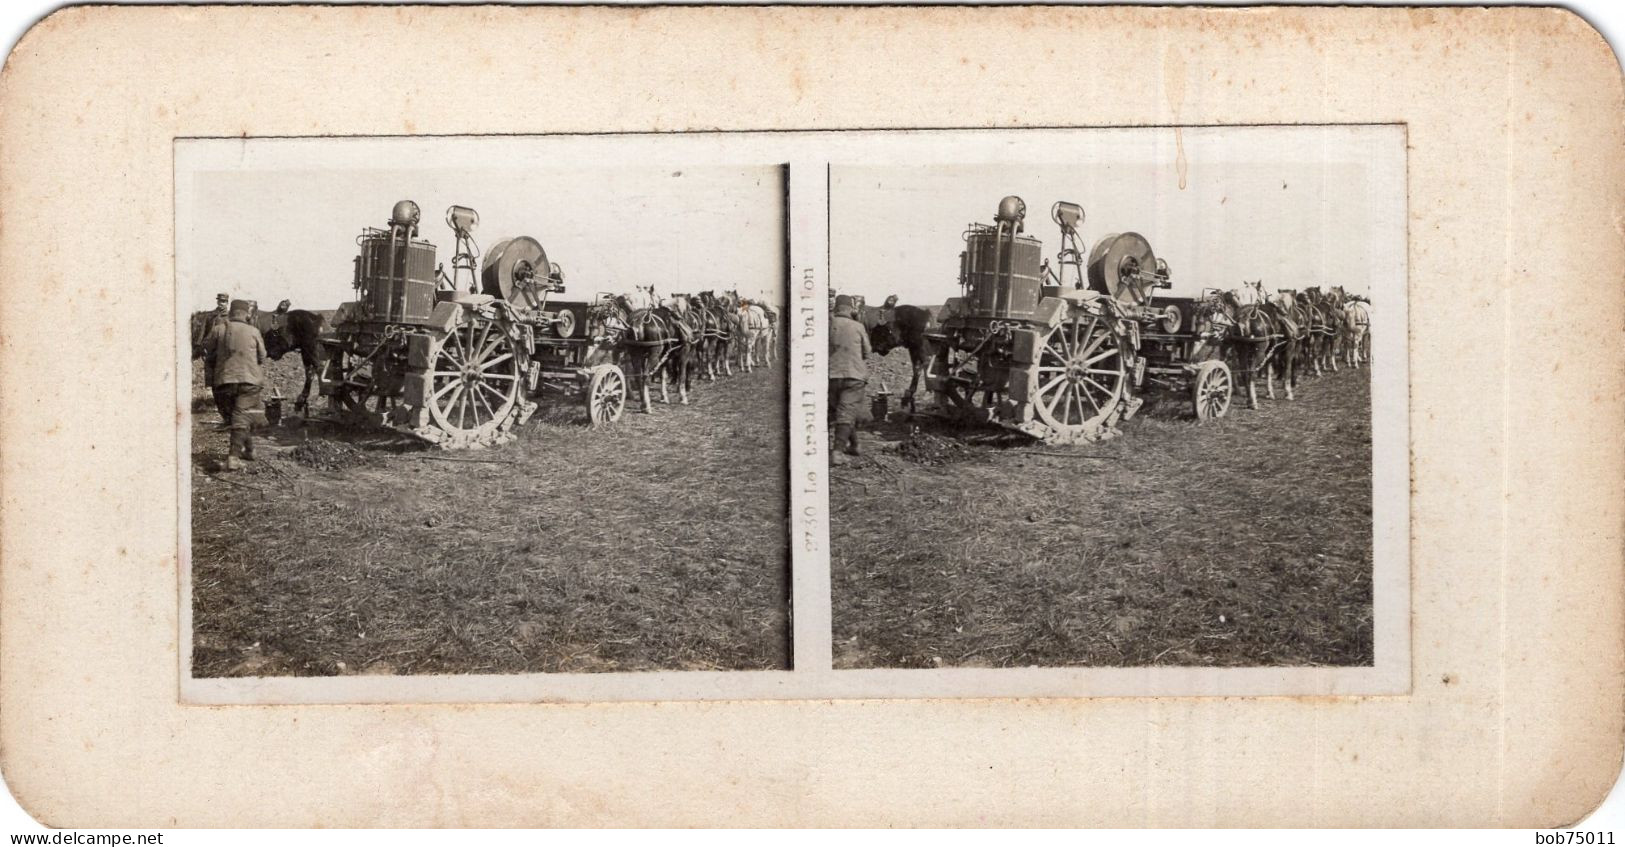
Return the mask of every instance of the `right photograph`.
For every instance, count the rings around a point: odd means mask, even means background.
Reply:
[[[1404,286],[1403,129],[1398,127],[1134,130],[1094,156],[1086,144],[1067,152],[1076,162],[831,165],[829,374],[831,577],[836,668],[976,668],[1092,666],[1292,667],[1373,665],[1373,379],[1371,315]]]

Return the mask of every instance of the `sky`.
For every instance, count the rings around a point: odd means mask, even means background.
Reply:
[[[193,310],[211,307],[216,290],[271,306],[287,297],[299,308],[332,308],[350,298],[355,239],[364,227],[383,227],[396,200],[412,199],[424,210],[420,236],[437,245],[439,261],[449,263],[454,242],[443,213],[452,204],[474,207],[483,219],[475,237],[482,251],[504,237],[534,236],[566,273],[566,299],[587,299],[653,282],[662,293],[736,289],[746,296],[784,302],[787,230],[821,240],[823,227],[794,225],[828,215],[830,242],[794,244],[797,256],[828,256],[831,288],[877,301],[895,292],[903,303],[932,306],[958,295],[958,258],[969,223],[990,223],[1000,197],[1016,193],[1028,204],[1027,230],[1053,261],[1060,235],[1048,212],[1057,199],[1082,204],[1085,251],[1107,233],[1138,231],[1171,267],[1175,296],[1262,278],[1267,290],[1342,285],[1353,293],[1402,293],[1406,274],[1405,137],[1403,127],[1345,125],[1034,130],[787,133],[683,133],[660,136],[600,136],[183,140],[176,145],[177,275],[183,302]],[[787,166],[829,175],[827,208],[818,190],[789,197],[796,220],[785,224]]]
[[[1195,296],[1205,287],[1236,288],[1245,280],[1263,279],[1267,290],[1339,285],[1365,295],[1379,277],[1404,274],[1403,136],[1384,126],[1391,144],[1364,133],[1307,131],[1294,127],[1175,133],[1170,129],[1116,130],[1104,156],[1082,135],[1068,162],[904,164],[832,166],[830,176],[831,288],[876,302],[895,292],[904,304],[937,305],[959,294],[957,280],[963,233],[972,222],[990,224],[1002,196],[1022,196],[1027,206],[1026,233],[1043,241],[1043,254],[1054,266],[1061,236],[1049,213],[1056,200],[1083,205],[1082,243],[1086,253],[1107,233],[1138,231],[1171,267],[1174,296]],[[1373,150],[1386,159],[1373,167]]]
[[[444,214],[451,204],[473,207],[482,217],[474,238],[482,254],[501,238],[534,236],[565,273],[565,299],[590,300],[598,292],[624,292],[654,282],[659,293],[738,289],[742,296],[782,301],[785,282],[784,170],[776,165],[675,167],[631,164],[559,168],[507,167],[281,168],[189,170],[178,200],[191,205],[178,218],[177,267],[182,296],[194,311],[213,307],[215,292],[257,300],[265,309],[288,297],[296,308],[329,309],[351,298],[356,238],[365,227],[385,227],[396,200],[411,199],[423,210],[419,235],[438,247],[436,258],[449,271],[455,241]]]

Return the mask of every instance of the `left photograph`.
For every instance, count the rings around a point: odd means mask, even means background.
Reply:
[[[178,398],[189,499],[190,672],[193,678],[785,669],[790,667],[786,368],[780,324],[787,288],[786,169],[778,165],[599,163],[576,167],[528,154],[494,158],[472,138],[463,157],[426,154],[409,139],[193,140],[176,142],[176,255],[183,384]]]

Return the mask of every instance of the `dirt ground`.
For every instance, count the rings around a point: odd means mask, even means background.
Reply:
[[[1370,369],[1303,377],[1296,402],[1260,400],[1260,410],[1248,411],[1238,397],[1226,418],[1198,425],[1183,402],[1150,402],[1116,439],[1078,447],[1047,447],[989,430],[964,431],[927,418],[871,424],[864,433],[869,456],[831,470],[832,582],[836,666],[840,667],[1031,666],[1359,666],[1373,662]],[[894,391],[908,386],[908,355],[899,349],[878,366]],[[936,408],[922,389],[920,412]]]
[[[196,676],[553,672],[787,668],[789,663],[786,375],[781,365],[697,387],[690,407],[658,405],[650,416],[630,410],[619,425],[591,430],[580,403],[551,399],[510,444],[477,451],[437,452],[410,438],[378,433],[351,433],[317,423],[262,433],[249,471],[220,475],[227,440],[194,365],[192,490],[193,669]],[[271,368],[283,395],[296,396],[301,376],[296,357]]]

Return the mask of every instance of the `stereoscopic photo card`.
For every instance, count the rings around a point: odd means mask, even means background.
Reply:
[[[5,501],[0,540],[0,743],[7,783],[30,814],[59,826],[1072,825],[1564,825],[1594,809],[1617,777],[1625,734],[1621,449],[1621,79],[1616,56],[1582,19],[1560,10],[920,8],[99,8],[58,11],[28,32],[0,75],[0,198],[7,307],[0,311]]]

